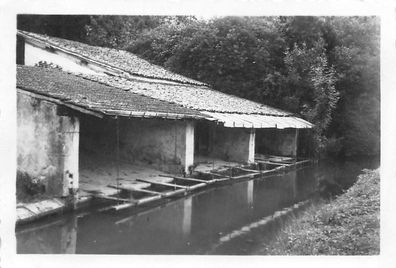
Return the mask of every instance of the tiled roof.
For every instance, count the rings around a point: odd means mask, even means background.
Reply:
[[[216,91],[204,86],[197,86],[178,84],[173,85],[149,82],[130,80],[124,78],[112,76],[105,76],[82,74],[77,74],[80,76],[90,80],[95,81],[111,86],[123,89],[127,92],[131,92],[180,105],[184,107],[200,111],[244,114],[256,114],[278,116],[292,116],[292,114],[261,104],[241,98]]]
[[[92,46],[74,41],[42,35],[34,33],[19,31],[21,33],[32,38],[40,40],[49,44],[95,60],[107,65],[115,66],[126,71],[148,77],[171,80],[185,83],[159,83],[139,81],[128,78],[117,76],[98,76],[92,75],[78,74],[93,81],[99,81],[107,85],[129,90],[129,91],[161,100],[170,102],[201,111],[218,112],[254,114],[261,114],[279,116],[289,116],[291,114],[278,109],[241,98],[216,91],[209,88],[205,84],[168,71],[161,67],[152,64],[142,59],[131,53],[125,51],[107,48]]]
[[[54,47],[57,47],[70,52],[75,53],[90,59],[104,64],[113,67],[120,69],[128,73],[148,78],[155,78],[184,83],[199,85],[206,85],[203,83],[169,71],[162,67],[152,64],[145,60],[127,51],[89,45],[79,42],[33,33],[18,30],[18,33],[43,42]]]
[[[217,115],[209,119],[225,123],[222,113],[228,118],[231,114],[242,115],[256,115],[278,117],[285,117],[296,118],[293,114],[265,105],[259,103],[216,91],[212,89],[205,84],[168,71],[161,67],[152,64],[128,52],[114,49],[100,47],[96,47],[73,41],[20,31],[19,34],[41,41],[48,45],[68,51],[78,57],[82,56],[93,60],[107,66],[115,67],[128,73],[148,78],[154,78],[158,80],[150,79],[138,79],[128,75],[103,75],[75,74],[82,78],[121,90],[124,101],[132,105],[139,95],[166,102],[170,110],[177,106],[180,109],[185,108],[184,112],[195,113],[205,116]],[[292,125],[287,119],[282,125],[292,127],[297,127],[301,124],[295,121]],[[253,124],[254,127],[258,126],[265,127],[264,121],[269,117],[261,117],[259,124]],[[297,121],[301,121],[307,128],[313,126],[309,122],[297,118]],[[267,127],[280,125],[271,121]],[[172,81],[174,83],[164,83],[160,81]],[[238,120],[234,118],[233,125]],[[157,106],[165,110],[164,106]],[[137,103],[134,105],[138,106],[141,104]],[[251,120],[256,121],[257,117]],[[95,100],[100,101],[100,97]]]
[[[207,112],[201,112],[207,115],[218,121],[223,123],[224,127],[257,128],[277,128],[281,129],[286,128],[299,128],[297,129],[306,128],[311,128],[314,126],[312,124],[300,118],[292,116],[273,116],[257,114],[243,114],[229,113]]]
[[[70,104],[93,111],[111,115],[118,115],[133,116],[139,114],[146,113],[151,116],[166,117],[167,114],[176,115],[185,118],[210,118],[197,111],[190,109],[171,103],[129,92],[121,89],[108,86],[95,82],[55,69],[37,67],[23,66],[17,65],[17,87],[21,89],[56,99],[68,104]]]

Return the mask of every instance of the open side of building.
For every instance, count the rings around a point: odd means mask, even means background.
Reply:
[[[48,194],[57,197],[74,196],[78,191],[80,196],[98,195],[111,195],[118,191],[120,183],[127,187],[147,187],[149,181],[170,182],[162,175],[185,176],[197,171],[206,172],[221,166],[231,166],[243,163],[255,163],[261,156],[255,153],[296,157],[299,129],[313,127],[310,123],[284,111],[212,90],[206,84],[173,73],[145,61],[128,52],[90,46],[72,41],[19,31],[17,62],[28,66],[17,66],[18,116],[18,171],[20,175],[44,182]]]
[[[149,166],[158,173],[162,171],[182,175],[193,163],[194,137],[193,120],[202,120],[205,116],[176,105],[132,93],[126,93],[121,90],[90,81],[62,71],[37,67],[18,66],[17,72],[18,112],[18,169],[20,173],[26,173],[29,177],[43,180],[50,194],[57,196],[67,196],[72,189],[77,189],[79,184],[104,186],[122,177],[134,179],[134,165]],[[137,111],[146,117],[129,117],[125,111]],[[179,119],[167,119],[166,116]],[[167,114],[165,110],[173,112]],[[146,175],[152,176],[153,172]]]

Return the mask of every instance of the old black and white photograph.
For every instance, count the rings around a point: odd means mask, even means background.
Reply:
[[[138,14],[50,12],[16,12],[13,32],[14,66],[11,92],[15,101],[14,115],[15,135],[14,177],[5,178],[13,187],[15,219],[12,229],[17,257],[63,255],[126,256],[167,255],[177,259],[179,255],[228,257],[233,256],[378,256],[382,253],[382,186],[382,170],[383,124],[395,125],[394,117],[381,122],[383,97],[382,85],[383,69],[384,18],[374,11],[361,14],[284,14],[186,13],[161,14],[145,12]],[[2,156],[7,158],[7,152],[0,147]]]

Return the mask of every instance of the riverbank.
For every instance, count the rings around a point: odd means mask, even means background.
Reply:
[[[266,255],[375,255],[380,253],[380,180],[379,169],[375,170],[364,170],[363,174],[359,175],[357,182],[343,194],[326,204],[322,204],[314,205],[309,208],[299,217],[287,223],[274,242],[269,245],[264,245],[252,254],[259,255],[265,254]]]

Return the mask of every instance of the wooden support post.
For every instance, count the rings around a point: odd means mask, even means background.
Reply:
[[[255,159],[255,130],[253,127],[250,131],[249,142],[249,148],[248,161],[246,162],[250,163],[254,163]]]
[[[185,141],[185,153],[184,162],[185,174],[190,174],[191,170],[191,166],[192,168],[194,164],[194,129],[195,127],[193,122],[189,121],[186,122]]]
[[[62,196],[68,197],[68,204],[74,208],[76,206],[78,198],[79,176],[79,139],[80,123],[78,118],[74,117],[62,116],[61,127],[63,138],[62,151],[63,161],[62,165],[63,169]]]
[[[294,147],[293,156],[297,158],[298,148],[298,138],[299,130],[297,127],[296,129],[294,143]]]

